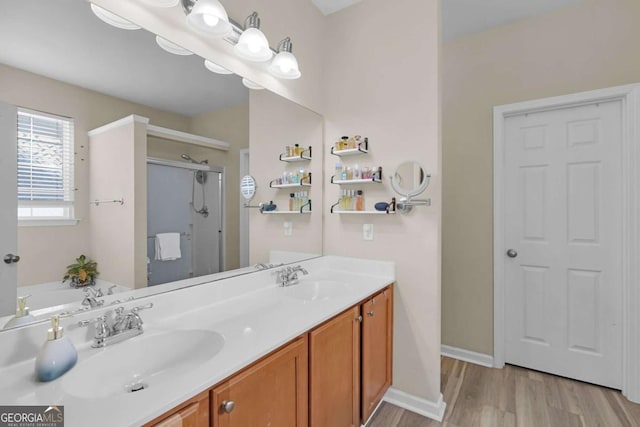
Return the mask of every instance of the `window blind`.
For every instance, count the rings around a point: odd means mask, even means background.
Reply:
[[[17,123],[17,140],[18,194],[19,205],[26,206],[66,206],[73,204],[74,192],[74,149],[73,145],[74,125],[73,120],[33,111],[19,109]]]

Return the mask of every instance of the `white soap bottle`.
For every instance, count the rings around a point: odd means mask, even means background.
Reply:
[[[63,328],[59,326],[59,317],[55,316],[51,318],[52,328],[48,330],[48,339],[41,349],[36,359],[35,368],[36,378],[40,381],[44,382],[51,381],[61,376],[73,367],[77,361],[77,352],[72,342],[64,334]]]
[[[37,320],[29,313],[29,309],[26,305],[26,299],[32,295],[25,295],[17,298],[17,308],[15,316],[8,321],[5,325],[4,328],[14,327],[31,323]]]

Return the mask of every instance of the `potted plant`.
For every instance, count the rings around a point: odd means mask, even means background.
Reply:
[[[70,286],[75,288],[95,285],[95,277],[99,274],[97,270],[97,262],[91,260],[84,255],[80,255],[74,264],[68,265],[66,273],[63,279],[63,283],[70,280]]]

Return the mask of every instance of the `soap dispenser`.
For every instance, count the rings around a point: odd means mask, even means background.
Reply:
[[[51,381],[61,376],[73,367],[77,360],[77,352],[72,342],[63,333],[63,328],[59,326],[59,317],[55,316],[51,318],[52,328],[48,330],[48,339],[45,343],[37,356],[35,364],[36,378],[40,381],[44,382]]]
[[[29,313],[29,309],[26,305],[26,299],[32,295],[25,295],[17,298],[17,308],[15,316],[8,321],[4,327],[5,328],[19,326],[31,323],[35,321],[35,318]]]

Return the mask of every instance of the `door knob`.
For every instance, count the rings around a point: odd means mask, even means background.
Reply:
[[[508,249],[506,253],[508,257],[513,258],[517,257],[518,256],[518,252],[517,251],[513,249]]]
[[[221,405],[221,407],[222,411],[228,414],[232,412],[234,410],[235,406],[235,402],[231,400],[229,401],[223,401]]]
[[[19,262],[20,261],[20,257],[17,255],[16,255],[9,253],[10,254],[6,254],[3,259],[6,264],[10,264]]]

